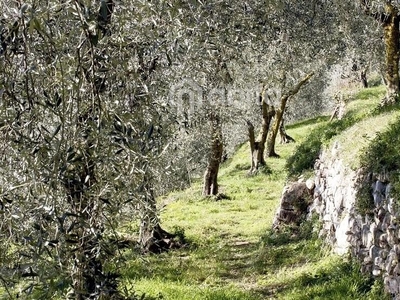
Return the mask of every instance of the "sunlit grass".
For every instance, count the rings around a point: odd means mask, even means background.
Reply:
[[[361,166],[360,158],[361,150],[366,147],[375,138],[377,133],[386,130],[390,124],[396,120],[400,114],[400,111],[395,111],[382,114],[365,119],[359,122],[342,133],[338,140],[337,138],[340,156],[343,160],[344,164],[355,170]]]
[[[286,163],[286,167],[291,177],[298,176],[306,170],[312,170],[316,159],[324,148],[331,148],[333,143],[338,149],[345,164],[355,168],[360,167],[359,158],[359,153],[378,132],[384,130],[390,122],[394,120],[399,113],[398,106],[391,106],[387,108],[380,107],[381,100],[384,95],[385,91],[384,87],[380,86],[361,90],[346,101],[345,112],[345,116],[339,120],[335,119],[331,121],[327,119],[323,119],[315,129],[305,136],[304,142],[299,143],[293,154],[288,159]],[[304,121],[306,126],[309,121]]]
[[[170,281],[161,279],[153,279],[155,280],[137,281],[134,287],[140,292],[144,292],[147,297],[158,299],[169,299],[192,300],[249,300],[260,299],[255,296],[234,286],[215,287],[204,284],[194,285],[183,282]]]
[[[287,175],[285,168],[286,159],[292,154],[296,146],[306,139],[314,128],[328,123],[328,117],[320,117],[287,126],[287,132],[298,142],[294,144],[278,145],[276,151],[281,158],[267,158],[267,167],[253,176],[247,176],[250,165],[250,151],[247,143],[242,145],[231,159],[222,166],[219,179],[220,191],[228,198],[217,201],[213,198],[204,198],[201,194],[202,189],[200,180],[184,191],[172,193],[160,198],[161,216],[162,226],[169,231],[183,231],[188,242],[187,247],[158,255],[138,256],[135,252],[126,251],[127,264],[123,271],[123,282],[126,287],[130,287],[139,294],[144,294],[150,299],[296,299],[374,299],[374,292],[381,293],[382,287],[378,284],[374,285],[370,278],[361,275],[357,265],[345,258],[332,255],[318,236],[318,226],[311,222],[304,223],[298,232],[293,233],[289,230],[277,235],[270,230]],[[377,98],[366,105],[355,101],[347,107],[352,115],[365,115],[369,105],[377,102]],[[383,89],[379,87],[371,94],[375,95]]]
[[[265,265],[264,246],[262,238],[270,228],[286,178],[284,170],[285,159],[293,150],[295,144],[277,145],[277,151],[282,157],[267,159],[268,167],[254,176],[247,176],[250,165],[250,151],[248,145],[244,144],[238,150],[234,157],[224,164],[220,172],[220,191],[229,198],[217,201],[211,198],[204,198],[201,194],[201,182],[197,182],[185,191],[172,193],[160,199],[160,203],[163,207],[161,215],[163,227],[170,231],[183,230],[189,243],[186,248],[159,255],[149,255],[138,259],[133,253],[123,277],[132,279],[135,290],[153,297],[161,295],[166,299],[264,299],[270,288],[260,284],[270,266]],[[304,127],[288,128],[288,133],[300,141]],[[317,123],[313,122],[304,126],[309,130]],[[286,249],[278,249],[275,255],[279,255],[279,251]]]

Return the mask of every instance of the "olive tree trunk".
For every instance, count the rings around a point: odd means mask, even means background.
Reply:
[[[268,103],[267,99],[266,90],[266,85],[264,84],[261,91],[259,98],[261,106],[262,112],[262,119],[261,128],[257,139],[255,139],[255,133],[253,124],[249,121],[247,121],[248,130],[249,134],[249,139],[251,154],[251,168],[248,174],[252,174],[258,171],[259,166],[266,166],[265,155],[265,146],[271,121],[275,113],[274,107]]]
[[[383,104],[389,104],[397,102],[399,98],[399,24],[398,9],[392,5],[388,4],[386,6],[390,14],[383,24],[384,35],[385,49],[386,75],[386,81],[387,95],[385,100]]]
[[[292,143],[290,142],[295,142],[295,141],[292,137],[287,134],[284,123],[284,119],[283,118],[280,127],[279,132],[281,139],[280,143],[283,144]]]
[[[399,10],[394,3],[390,1],[386,1],[385,6],[385,12],[379,12],[371,10],[370,2],[365,0],[360,0],[360,2],[363,7],[366,14],[371,16],[377,20],[382,25],[384,33],[385,55],[385,70],[384,79],[387,91],[386,96],[381,105],[387,105],[395,103],[399,100],[399,49],[399,23],[400,19],[399,14]]]
[[[267,142],[267,153],[269,157],[280,157],[275,151],[275,147],[276,139],[283,117],[284,112],[289,98],[297,94],[302,86],[309,81],[309,79],[315,74],[312,72],[307,75],[291,89],[286,93],[283,94],[280,99],[280,107],[277,109],[275,111],[274,121],[271,129],[268,135]]]
[[[169,233],[161,228],[160,222],[156,205],[156,199],[154,194],[153,187],[147,175],[145,175],[143,181],[142,189],[143,197],[139,205],[140,222],[139,235],[139,244],[142,250],[146,252],[161,253],[170,249],[179,244],[174,241],[176,235]]]
[[[208,163],[204,176],[203,195],[205,196],[218,195],[218,174],[220,165],[222,158],[223,153],[223,149],[222,130],[220,118],[218,114],[212,111],[210,119],[211,123],[211,147],[209,156]]]
[[[360,79],[362,83],[363,88],[368,88],[367,72],[367,68],[363,69],[360,73]]]
[[[74,263],[71,267],[71,276],[74,299],[79,300],[89,299],[94,296],[103,297],[102,299],[107,299],[113,295],[118,297],[117,285],[116,281],[105,273],[103,269],[102,260],[98,255],[102,250],[103,226],[102,207],[97,198],[92,191],[97,183],[96,172],[96,162],[93,154],[98,144],[98,140],[94,136],[94,130],[87,125],[94,119],[96,108],[91,107],[81,114],[79,118],[78,128],[83,133],[81,137],[76,140],[70,150],[70,154],[81,153],[81,157],[76,159],[70,158],[68,162],[70,166],[63,174],[61,178],[66,192],[66,199],[70,206],[71,211],[69,217],[71,224],[67,230],[65,236],[65,243],[72,245],[70,251],[74,258]]]

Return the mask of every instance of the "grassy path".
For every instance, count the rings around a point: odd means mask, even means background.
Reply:
[[[168,231],[183,232],[189,243],[189,247],[157,255],[149,255],[139,258],[133,253],[124,272],[124,278],[126,285],[131,287],[140,294],[145,294],[148,299],[195,300],[299,299],[376,299],[374,295],[381,290],[381,285],[374,285],[371,292],[372,280],[359,274],[359,267],[353,263],[332,255],[322,249],[322,243],[313,232],[313,222],[308,222],[295,234],[290,232],[277,235],[270,232],[273,219],[286,178],[284,168],[285,160],[293,151],[296,144],[278,145],[276,150],[282,157],[267,160],[269,170],[252,177],[247,176],[249,166],[249,152],[247,144],[241,147],[232,159],[225,163],[220,173],[221,192],[230,198],[218,201],[201,198],[201,183],[194,183],[192,187],[184,191],[171,194],[159,201],[164,207],[161,216],[162,224]],[[326,122],[326,117],[307,121],[288,128],[288,134],[300,142],[316,125]]]
[[[287,254],[294,255],[293,249],[299,245],[289,245],[290,250],[274,247],[275,253],[271,252],[272,247],[265,251],[268,241],[264,240],[271,226],[286,176],[284,169],[285,158],[293,151],[295,144],[278,145],[277,151],[282,157],[267,160],[269,170],[252,177],[246,177],[249,166],[249,151],[247,144],[241,147],[233,158],[226,163],[221,170],[220,176],[221,192],[231,198],[219,201],[201,198],[201,183],[196,183],[190,188],[182,192],[170,194],[160,201],[166,205],[161,215],[164,228],[173,231],[183,231],[190,244],[188,248],[159,255],[149,256],[132,260],[125,276],[134,279],[135,289],[152,297],[162,296],[167,299],[267,299],[273,296],[282,285],[282,269],[278,264],[288,259]],[[297,141],[317,123],[310,122],[288,131]]]

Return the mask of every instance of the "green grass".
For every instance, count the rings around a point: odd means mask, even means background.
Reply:
[[[339,142],[339,151],[344,163],[354,169],[359,168],[361,164],[359,158],[362,148],[366,146],[373,139],[377,133],[384,130],[400,113],[397,106],[381,109],[379,105],[385,92],[384,87],[380,86],[361,90],[346,102],[345,115],[341,120],[334,120],[329,122],[328,118],[321,118],[318,126],[308,134],[302,143],[299,143],[292,155],[287,159],[286,166],[290,177],[295,177],[300,175],[306,170],[312,169],[315,161],[318,157],[322,149],[332,146],[332,142]]]
[[[267,168],[254,176],[247,176],[250,165],[250,153],[247,143],[241,146],[233,158],[229,159],[221,168],[219,180],[221,192],[230,198],[218,201],[201,197],[201,182],[195,182],[188,190],[172,193],[159,199],[161,209],[162,226],[169,231],[184,231],[188,244],[185,248],[157,255],[148,255],[140,256],[130,251],[125,252],[126,266],[123,270],[123,285],[150,299],[190,300],[196,299],[376,299],[376,295],[383,299],[382,284],[360,274],[358,265],[350,260],[330,254],[318,237],[319,228],[315,222],[304,222],[300,228],[293,229],[289,228],[278,234],[271,231],[271,226],[288,173],[285,168],[287,158],[292,156],[296,149],[309,141],[312,132],[327,125],[328,117],[320,117],[288,126],[287,130],[289,135],[296,139],[297,144],[277,145],[277,151],[281,158],[267,158]],[[371,106],[376,106],[382,87],[377,87],[361,93],[362,100],[355,100],[348,104],[348,113],[351,119],[335,124],[323,133],[327,144],[333,137],[350,128],[369,113]],[[369,93],[378,99],[372,99],[364,93]]]
[[[315,160],[323,148],[332,148],[334,142],[337,152],[327,152],[327,155],[335,155],[351,170],[363,169],[364,175],[360,177],[367,178],[367,174],[386,172],[391,179],[393,189],[392,193],[400,197],[400,177],[398,171],[398,162],[400,158],[397,147],[400,128],[400,104],[385,107],[381,107],[380,102],[385,93],[384,87],[379,86],[361,90],[346,104],[346,113],[343,119],[330,122],[323,120],[297,147],[285,164],[290,177],[296,177],[308,170],[312,170]],[[360,213],[372,213],[373,203],[371,195],[371,182],[359,180],[357,207]]]
[[[389,182],[390,180],[391,188],[390,196],[396,199],[400,199],[400,154],[398,148],[400,140],[400,111],[397,111],[387,116],[386,120],[381,121],[379,127],[377,124],[376,128],[384,128],[380,131],[367,138],[369,142],[365,144],[362,150],[357,156],[359,165],[362,167],[360,175],[361,180],[358,179],[357,210],[365,214],[372,214],[375,207],[372,195],[372,184],[377,174],[384,175]],[[375,176],[369,176],[369,174],[375,174]],[[398,207],[399,203],[397,200],[396,204]]]
[[[347,116],[342,120],[329,123],[329,117],[323,116],[287,126],[287,133],[296,140],[295,144],[277,145],[276,151],[281,157],[267,159],[267,166],[254,176],[247,176],[250,165],[250,151],[247,143],[238,148],[237,152],[221,167],[219,179],[220,191],[229,198],[217,201],[213,198],[201,197],[201,182],[195,180],[191,187],[183,191],[174,192],[159,199],[162,225],[167,231],[184,233],[188,245],[180,249],[157,255],[141,255],[133,250],[123,250],[124,267],[121,271],[121,288],[129,294],[143,296],[143,299],[197,300],[208,299],[212,300],[311,299],[385,299],[382,282],[360,274],[358,264],[345,257],[334,256],[318,237],[319,225],[315,220],[303,222],[299,228],[286,228],[280,233],[272,232],[271,227],[283,188],[289,175],[309,174],[315,159],[321,149],[336,140],[341,142],[348,156],[342,157],[357,166],[363,159],[354,159],[367,141],[377,136],[376,132],[384,130],[398,112],[392,110],[375,110],[384,91],[381,86],[360,91],[347,105]],[[137,229],[137,223],[131,223],[119,228],[126,234]],[[118,254],[114,259],[122,260]],[[113,268],[112,260],[108,267]],[[0,295],[5,292],[0,289]]]

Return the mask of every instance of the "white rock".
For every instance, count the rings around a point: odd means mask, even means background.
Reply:
[[[346,232],[348,232],[350,219],[349,215],[346,215],[338,225],[335,233],[336,241],[335,252],[341,255],[345,254],[348,250],[350,245],[349,241],[348,241]]]
[[[335,195],[334,197],[334,201],[335,209],[336,211],[340,211],[342,207],[343,199],[343,194],[339,191],[341,190],[338,190]]]
[[[385,193],[385,194],[387,201],[390,197],[391,188],[391,184],[389,182],[386,186]]]
[[[387,288],[390,294],[391,293],[398,293],[399,285],[397,281],[394,277],[390,276],[386,276],[384,280],[384,283]]]
[[[380,270],[376,268],[374,268],[372,272],[372,273],[374,276],[378,276],[381,275],[381,270]]]
[[[379,253],[381,249],[378,247],[374,245],[370,248],[369,255],[369,256],[374,262],[375,260],[375,258],[379,256]]]
[[[309,190],[313,190],[315,186],[315,182],[314,179],[308,179],[306,182],[306,186]]]

